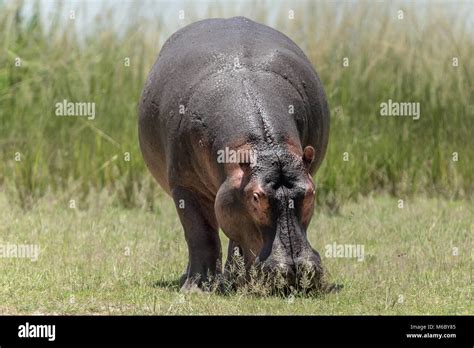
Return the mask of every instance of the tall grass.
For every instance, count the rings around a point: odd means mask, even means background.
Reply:
[[[474,72],[474,31],[468,27],[473,4],[459,2],[457,11],[445,11],[442,3],[390,3],[280,2],[278,9],[268,2],[232,4],[226,7],[223,2],[184,4],[186,20],[159,16],[151,21],[139,16],[131,9],[125,26],[115,21],[113,8],[89,20],[86,31],[71,23],[66,6],[59,5],[46,26],[38,3],[29,16],[24,15],[23,2],[9,2],[0,5],[0,186],[25,208],[49,191],[55,192],[59,200],[77,199],[79,203],[92,190],[107,189],[117,195],[117,204],[129,207],[144,203],[150,206],[157,189],[143,163],[137,141],[137,103],[144,80],[167,36],[185,24],[201,19],[195,6],[208,6],[206,17],[243,15],[263,23],[268,23],[285,33],[301,46],[314,64],[326,89],[332,114],[330,140],[327,156],[316,178],[319,188],[319,202],[336,209],[343,201],[375,191],[386,191],[398,197],[422,193],[458,198],[472,198],[474,177],[473,162]],[[379,116],[380,103],[388,100],[421,103],[420,120]],[[65,100],[96,103],[96,119],[55,117],[55,103]],[[295,10],[295,20],[288,19],[288,9]],[[404,20],[397,19],[399,9],[404,10]],[[459,66],[452,67],[453,56],[458,58]],[[349,58],[349,66],[343,67],[343,57]],[[17,58],[21,58],[21,67],[14,66]],[[459,160],[453,162],[453,152],[457,152]],[[164,2],[152,3],[156,6],[166,6]],[[130,153],[130,161],[125,161],[126,153]],[[129,67],[123,62],[128,57],[130,61]],[[345,151],[349,160],[344,162]]]

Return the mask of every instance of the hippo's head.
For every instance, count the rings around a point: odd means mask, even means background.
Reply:
[[[256,150],[256,160],[249,163],[241,162],[230,168],[227,182],[219,190],[216,201],[216,214],[219,224],[225,233],[240,249],[248,267],[252,264],[259,265],[264,274],[271,275],[278,273],[285,277],[289,285],[298,285],[301,273],[309,274],[313,287],[318,285],[322,275],[321,260],[319,254],[310,245],[306,234],[313,212],[315,196],[315,189],[310,172],[311,165],[316,154],[313,146],[306,146],[303,151],[279,147],[267,149],[263,151]]]

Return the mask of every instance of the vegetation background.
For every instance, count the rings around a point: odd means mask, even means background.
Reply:
[[[137,140],[137,106],[143,83],[165,40],[176,30],[199,19],[241,15],[277,28],[300,45],[314,65],[324,85],[331,110],[331,132],[327,156],[315,178],[318,188],[318,209],[326,214],[316,218],[309,236],[321,244],[357,240],[373,247],[373,263],[327,261],[337,277],[348,286],[342,302],[328,303],[319,309],[337,313],[355,313],[362,308],[353,304],[363,297],[361,290],[373,285],[371,299],[365,297],[366,312],[471,312],[472,304],[466,301],[471,276],[473,171],[474,69],[474,2],[446,2],[238,1],[169,2],[165,1],[100,2],[101,9],[89,14],[94,2],[0,1],[0,203],[1,209],[0,242],[30,241],[46,246],[42,264],[21,265],[19,260],[0,261],[6,264],[1,291],[6,305],[0,309],[7,313],[39,311],[54,312],[102,312],[126,302],[138,304],[133,310],[126,306],[124,312],[166,312],[167,305],[150,308],[150,303],[173,298],[173,287],[158,295],[144,286],[145,279],[159,278],[166,284],[184,269],[186,253],[180,227],[169,200],[154,181],[143,163]],[[96,103],[96,118],[55,116],[55,103],[65,100]],[[421,117],[380,117],[380,103],[388,100],[421,103]],[[435,301],[395,310],[397,285]],[[110,263],[103,248],[120,252],[130,242],[138,261],[134,265]],[[405,263],[405,279],[392,278],[404,245],[417,251]],[[222,310],[200,303],[182,313],[236,313],[240,309],[234,306]],[[271,299],[246,312],[284,313],[290,309],[276,310]],[[406,216],[396,210],[399,198],[419,205]],[[67,306],[71,294],[82,293],[86,304],[73,310]],[[100,292],[89,293],[101,282],[112,289],[102,298]],[[155,265],[172,260],[169,273],[157,273]],[[132,221],[142,230],[129,236],[123,228]],[[462,248],[461,259],[449,259],[452,247]],[[419,287],[411,284],[416,273],[427,274]],[[26,304],[17,301],[18,292],[34,301]],[[162,253],[149,258],[155,241]],[[34,300],[45,297],[52,301],[36,306]],[[67,211],[73,199],[77,206],[74,214]],[[133,236],[151,244],[132,244]],[[400,225],[395,231],[379,221]],[[144,226],[139,220],[156,224],[155,215],[159,226]],[[381,258],[383,254],[393,256],[392,263]],[[441,281],[439,272],[452,276]],[[133,300],[124,291],[132,287]],[[343,66],[343,58],[348,58],[349,66]],[[294,11],[294,19],[289,19],[289,11]],[[80,225],[91,218],[91,225]]]
[[[454,11],[447,11],[448,2],[423,3],[313,2],[279,3],[246,1],[242,3],[211,2],[181,3],[173,13],[160,17],[161,9],[172,3],[160,2],[123,2],[120,7],[129,6],[126,22],[114,20],[118,6],[110,5],[92,16],[87,16],[87,2],[77,8],[66,2],[58,2],[45,20],[40,2],[27,3],[30,10],[26,13],[24,2],[5,2],[0,5],[0,182],[22,206],[26,207],[50,190],[67,200],[71,194],[85,196],[92,190],[107,189],[117,194],[117,204],[130,208],[144,203],[138,197],[143,193],[149,206],[158,188],[151,180],[140,154],[137,139],[137,103],[144,81],[166,38],[180,27],[203,18],[242,15],[263,23],[269,23],[286,34],[302,47],[320,75],[328,96],[332,116],[329,150],[316,179],[319,187],[318,202],[336,209],[342,202],[375,191],[384,191],[396,196],[424,193],[455,199],[472,198],[474,179],[473,160],[474,80],[474,30],[472,24],[473,2],[457,3]],[[64,100],[96,102],[96,120],[55,117],[55,104]],[[380,117],[380,103],[389,100],[404,102],[420,102],[421,119]],[[158,17],[148,18],[138,14],[146,5],[158,10]],[[179,9],[184,9],[185,19],[179,20]],[[14,66],[16,57],[21,58],[21,67]],[[344,57],[349,58],[349,67],[342,66]],[[294,10],[295,19],[289,20],[289,10]],[[17,151],[21,154],[22,162],[15,161]],[[70,19],[70,10],[75,9],[75,20]],[[453,162],[453,152],[457,152],[459,161]],[[458,58],[459,66],[453,66],[453,57]],[[130,153],[131,161],[125,161],[125,152]],[[404,19],[398,19],[400,9],[404,12]],[[125,58],[130,58],[130,66],[125,65]],[[86,21],[81,27],[74,21]],[[342,160],[346,151],[349,161]]]

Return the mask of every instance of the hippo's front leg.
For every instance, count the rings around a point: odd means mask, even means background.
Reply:
[[[181,280],[181,290],[188,291],[200,286],[211,276],[219,275],[221,272],[221,245],[218,233],[218,228],[213,209],[213,202],[207,202],[205,198],[187,188],[179,187],[172,188],[172,194],[179,217],[185,233],[185,237],[188,247],[189,259],[185,274]]]

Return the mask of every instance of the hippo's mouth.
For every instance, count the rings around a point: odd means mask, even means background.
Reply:
[[[238,248],[232,257],[232,264],[226,268],[226,274],[225,281],[228,289],[232,288],[233,290],[242,289],[249,293],[262,294],[285,295],[297,293],[303,294],[316,293],[327,293],[332,291],[337,287],[333,284],[327,283],[324,270],[318,253],[311,248],[312,253],[311,257],[302,257],[296,261],[298,263],[291,262],[282,249],[272,251],[272,256],[264,261],[257,257],[253,263],[249,265],[245,264],[244,258]]]

